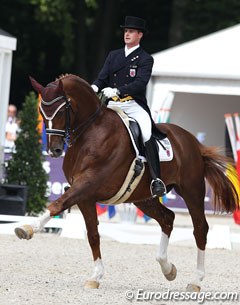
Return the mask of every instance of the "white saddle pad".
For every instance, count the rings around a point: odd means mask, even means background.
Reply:
[[[161,140],[162,145],[163,143],[163,148],[162,146],[159,142],[158,144],[159,148],[159,157],[161,162],[170,161],[173,159],[173,150],[170,142],[168,138],[164,138],[166,139]]]

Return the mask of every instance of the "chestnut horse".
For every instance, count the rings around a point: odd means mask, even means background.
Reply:
[[[91,248],[94,262],[94,273],[86,282],[86,287],[97,288],[104,271],[100,249],[100,239],[98,231],[98,222],[96,210],[96,202],[103,202],[117,194],[125,179],[129,169],[136,155],[127,130],[118,114],[101,103],[89,84],[78,76],[72,75],[65,75],[44,87],[31,77],[31,81],[34,88],[41,96],[40,110],[47,128],[48,138],[48,152],[53,157],[58,157],[62,155],[66,141],[69,145],[64,158],[63,170],[70,187],[60,198],[50,204],[44,214],[36,219],[34,223],[16,228],[15,233],[19,238],[28,239],[32,238],[33,233],[40,231],[50,218],[77,204],[85,220],[88,240]],[[238,206],[238,198],[235,188],[225,174],[226,165],[229,160],[219,153],[218,149],[204,146],[189,132],[173,124],[160,124],[156,126],[166,134],[173,147],[174,156],[171,161],[161,163],[162,180],[166,183],[167,191],[174,189],[185,201],[192,219],[194,228],[193,232],[197,247],[197,262],[196,271],[186,288],[191,291],[200,291],[200,283],[204,277],[204,258],[207,239],[208,227],[204,211],[205,183],[205,177],[215,192],[214,205],[215,210],[230,212],[234,211]],[[177,271],[174,265],[167,259],[167,250],[175,216],[173,212],[159,202],[159,198],[152,198],[149,187],[151,179],[148,165],[138,185],[126,202],[133,202],[143,213],[156,220],[162,229],[157,258],[164,276],[170,281],[175,279]]]

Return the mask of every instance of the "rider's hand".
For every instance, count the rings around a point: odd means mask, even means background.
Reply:
[[[120,95],[119,94],[119,92],[117,88],[116,88],[107,87],[102,90],[102,91],[104,95],[108,98],[112,98],[112,97]]]
[[[95,93],[98,93],[99,89],[96,85],[92,84],[94,85],[91,85],[92,88]]]

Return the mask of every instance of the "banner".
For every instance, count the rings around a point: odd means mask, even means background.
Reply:
[[[233,179],[232,176],[237,176],[235,175],[230,175],[230,177],[228,172],[229,177],[238,191],[238,195],[240,198],[240,123],[239,114],[237,113],[232,114],[234,115],[227,113],[229,114],[225,114],[225,120],[231,145],[232,152],[233,154],[234,160],[236,163],[236,169],[234,168],[235,173],[237,170],[237,175],[238,179]],[[240,225],[240,211],[239,209],[235,211],[234,210],[233,216],[235,223]]]

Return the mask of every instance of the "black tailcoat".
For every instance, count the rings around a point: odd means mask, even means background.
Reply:
[[[151,118],[151,113],[149,108],[147,104],[146,95],[146,87],[148,83],[151,76],[153,63],[153,57],[149,55],[141,46],[125,57],[125,49],[123,48],[115,50],[110,52],[106,59],[104,64],[97,78],[93,83],[95,85],[101,90],[106,87],[117,88],[120,93],[120,97],[123,98],[126,96],[132,96],[135,101],[148,112]],[[152,119],[153,127],[153,131],[156,131],[155,125]]]

